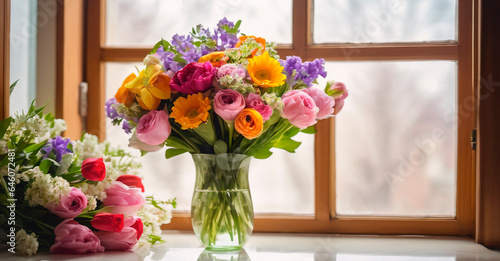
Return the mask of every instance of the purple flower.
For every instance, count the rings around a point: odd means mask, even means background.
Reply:
[[[296,56],[287,56],[286,60],[279,60],[281,65],[284,67],[284,71],[287,76],[287,83],[292,86],[298,82],[303,81],[306,85],[310,87],[315,80],[321,75],[324,79],[327,75],[327,71],[326,73],[324,66],[325,59],[316,59],[311,62],[302,62],[301,58]],[[295,70],[295,76],[293,74]]]
[[[174,61],[174,57],[175,57],[174,53],[170,52],[165,52],[163,48],[164,47],[159,47],[156,52],[155,55],[159,56],[161,61],[162,61],[164,66],[167,71],[170,70],[174,72],[176,72],[181,69],[182,69],[182,66],[179,65],[178,62]]]
[[[61,160],[63,155],[70,153],[72,153],[72,150],[68,148],[68,146],[71,142],[69,138],[65,139],[60,136],[56,136],[55,138],[49,138],[45,146],[42,148],[41,152],[45,154],[43,158],[48,158],[51,154],[52,152],[56,157],[56,159],[59,163]]]
[[[126,134],[130,134],[131,133],[131,129],[134,127],[130,126],[129,122],[126,120],[124,121],[123,122],[122,129],[124,130]]]
[[[119,115],[114,105],[118,102],[117,101],[115,97],[112,97],[105,102],[105,106],[106,116],[111,119],[113,120],[118,117],[119,117]]]

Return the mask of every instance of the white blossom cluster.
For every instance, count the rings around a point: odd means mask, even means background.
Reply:
[[[50,137],[54,137],[62,134],[67,128],[67,126],[64,120],[60,119],[55,119],[53,123],[53,125],[50,129]]]
[[[28,178],[30,182],[26,191],[25,196],[25,200],[27,200],[29,205],[32,206],[40,205],[46,207],[50,203],[59,204],[61,196],[69,195],[70,191],[70,184],[64,179],[60,177],[52,177],[43,173],[38,167],[36,167],[27,171],[26,171],[21,174],[21,179]]]
[[[82,139],[74,142],[73,150],[75,155],[78,155],[78,160],[77,158],[78,163],[82,163],[85,159],[92,158],[99,158],[104,156],[103,154],[102,145],[100,144],[97,136],[91,134],[85,133]]]
[[[37,253],[38,248],[39,244],[37,240],[37,237],[35,233],[27,234],[25,230],[23,229],[22,229],[17,232],[15,237],[16,241],[16,254],[26,256],[31,256]]]
[[[156,207],[151,204],[146,204],[138,211],[137,216],[142,220],[144,227],[143,234],[138,242],[139,248],[144,247],[148,247],[151,245],[148,241],[149,239],[149,235],[153,235],[160,236],[162,232],[161,225],[170,223],[172,216],[172,205],[161,204],[162,210]]]

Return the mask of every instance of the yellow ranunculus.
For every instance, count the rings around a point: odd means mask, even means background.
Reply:
[[[235,119],[234,126],[237,132],[241,134],[248,139],[253,139],[257,137],[262,133],[263,127],[263,118],[259,112],[254,109],[250,108],[246,108],[241,111]]]
[[[248,64],[247,69],[250,76],[255,85],[266,88],[269,87],[275,87],[284,84],[286,77],[282,72],[284,68],[278,61],[271,57],[270,57],[268,52],[266,52],[259,56],[255,56],[248,60]]]
[[[153,110],[157,109],[162,99],[169,99],[171,91],[169,81],[170,83],[170,77],[165,74],[161,69],[161,65],[157,64],[150,64],[142,71],[141,71],[137,77],[124,86],[129,89],[129,91],[135,94],[138,102],[140,106],[144,109],[149,110]]]
[[[225,53],[224,51],[217,51],[205,55],[199,58],[198,63],[202,63],[207,62],[207,61],[211,63],[213,67],[219,67],[225,63],[227,59],[225,60],[223,60]]]

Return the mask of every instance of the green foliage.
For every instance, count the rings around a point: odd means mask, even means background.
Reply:
[[[188,152],[187,150],[181,149],[170,148],[166,150],[165,155],[166,159],[168,159],[182,154]]]
[[[16,80],[15,82],[10,85],[10,91],[9,95],[11,95],[15,88],[19,80]]]

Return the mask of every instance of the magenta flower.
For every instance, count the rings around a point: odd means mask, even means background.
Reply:
[[[57,226],[54,231],[55,236],[55,243],[51,246],[50,251],[53,254],[80,254],[102,252],[104,251],[104,247],[102,247],[98,238],[88,227],[81,225],[77,222],[71,219],[66,219]]]
[[[87,199],[84,193],[80,190],[78,188],[72,187],[69,194],[61,197],[59,204],[55,205],[54,203],[50,203],[47,207],[51,212],[60,217],[66,219],[70,218],[74,218],[79,215],[87,206]]]
[[[186,94],[195,94],[199,92],[204,92],[213,86],[214,77],[217,69],[212,66],[209,61],[204,63],[191,63],[187,65],[182,69],[175,73],[173,77],[170,82],[170,87],[174,90]]]
[[[269,119],[273,113],[273,109],[268,105],[264,104],[263,100],[262,99],[259,95],[254,93],[250,93],[245,99],[247,109],[248,108],[252,108],[259,112],[263,118],[264,121],[270,120]]]

